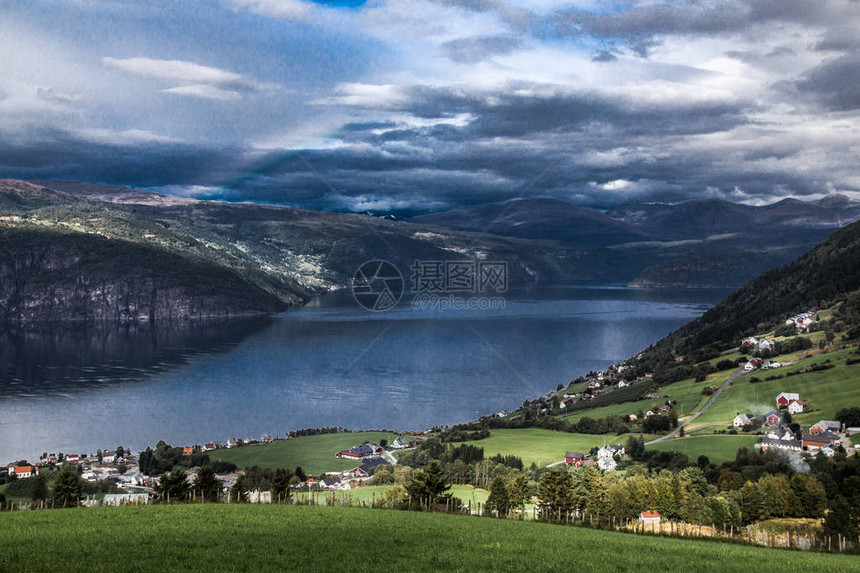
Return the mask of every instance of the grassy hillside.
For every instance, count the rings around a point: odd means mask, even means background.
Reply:
[[[686,354],[712,343],[729,343],[746,333],[766,325],[776,325],[787,315],[844,295],[860,288],[860,223],[854,223],[834,233],[826,240],[791,264],[771,270],[751,281],[697,319],[685,325],[656,345],[657,349],[670,350],[677,354]]]
[[[811,570],[858,571],[857,557],[785,551],[730,544],[649,537],[535,523],[410,512],[341,508],[281,506],[153,506],[24,512],[0,514],[0,571],[114,571],[121,567],[136,571],[259,571],[330,572],[364,570],[379,571],[632,571],[636,570],[675,571],[691,569],[702,572],[755,571],[805,572]]]
[[[493,429],[489,438],[465,443],[484,448],[485,458],[498,454],[519,456],[527,466],[534,462],[540,467],[563,460],[566,451],[576,451],[587,453],[593,447],[600,447],[606,444],[626,443],[629,436],[582,434],[560,432],[537,428],[524,428],[520,429]],[[649,439],[657,436],[645,436]]]
[[[711,463],[718,464],[735,459],[739,448],[751,449],[759,437],[746,435],[703,435],[701,436],[690,436],[646,446],[646,450],[669,451],[676,451],[687,455],[691,462],[696,462],[699,456],[706,455]]]
[[[763,380],[751,383],[748,379],[739,380],[727,389],[708,411],[695,421],[695,425],[714,424],[728,425],[738,412],[762,413],[776,408],[775,399],[780,392],[797,392],[807,404],[804,413],[794,416],[793,420],[806,427],[822,419],[833,419],[837,410],[846,407],[860,404],[860,364],[846,365],[847,357],[851,349],[818,355],[803,361],[794,366],[772,371],[768,374],[760,373],[755,375]],[[802,370],[825,361],[829,361],[835,367],[827,370],[802,373],[773,380],[764,380],[764,376],[785,374]]]
[[[308,474],[319,475],[325,472],[344,471],[360,465],[356,461],[336,459],[335,454],[343,450],[368,442],[378,443],[383,439],[387,439],[390,443],[398,436],[394,434],[381,432],[358,432],[350,433],[326,434],[300,437],[290,440],[278,440],[269,444],[247,445],[236,448],[218,450],[209,454],[211,460],[222,460],[231,462],[242,468],[257,466],[263,468],[294,468],[299,465]]]

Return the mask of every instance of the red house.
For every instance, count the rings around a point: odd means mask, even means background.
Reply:
[[[573,465],[578,468],[583,464],[584,460],[584,454],[580,452],[573,452],[567,451],[565,457],[565,463],[569,465]]]
[[[778,407],[784,407],[789,405],[793,401],[799,400],[799,393],[790,393],[784,392],[777,395],[776,402]]]

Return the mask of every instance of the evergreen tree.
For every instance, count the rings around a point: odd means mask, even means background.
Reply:
[[[210,466],[204,464],[200,469],[194,481],[193,488],[197,496],[201,497],[206,502],[218,502],[221,489],[221,483],[216,477],[214,472]]]
[[[71,465],[65,464],[58,474],[53,486],[53,491],[54,505],[62,507],[72,507],[77,506],[81,497],[82,489],[81,479],[76,470]]]
[[[247,488],[244,476],[239,476],[231,489],[229,494],[230,498],[230,502],[240,503],[244,503],[248,501],[247,492]]]
[[[490,494],[485,504],[484,515],[489,516],[504,517],[511,505],[507,485],[503,477],[497,475],[493,480],[490,486]]]
[[[551,518],[559,512],[566,513],[572,509],[574,504],[573,493],[573,483],[572,476],[566,472],[554,469],[547,472],[542,475],[538,486],[538,494],[539,504],[542,509],[547,512],[547,517]]]
[[[46,499],[48,494],[48,490],[46,481],[43,474],[39,473],[35,478],[31,494],[31,499],[34,501],[41,501]]]
[[[823,526],[826,533],[833,535],[839,534],[850,539],[855,539],[860,531],[860,515],[857,508],[852,507],[850,503],[842,496],[838,496],[834,501],[830,510],[826,515]]]
[[[290,477],[284,468],[277,468],[274,473],[272,480],[272,484],[271,489],[273,502],[288,502],[290,497],[290,491],[289,484]]]
[[[447,483],[447,479],[439,463],[434,460],[427,464],[424,469],[416,472],[406,487],[408,494],[413,497],[413,501],[434,504],[443,499],[450,497],[450,487]]]
[[[163,474],[156,485],[155,489],[162,501],[179,502],[185,501],[190,487],[186,477],[185,470],[180,467],[176,467],[168,474]]]
[[[524,511],[527,502],[529,498],[529,494],[528,481],[525,476],[519,475],[510,482],[508,486],[508,498],[512,507],[518,507]]]

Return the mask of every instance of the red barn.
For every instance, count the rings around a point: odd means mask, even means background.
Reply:
[[[583,464],[584,460],[584,454],[580,452],[573,452],[567,451],[565,457],[565,463],[569,465],[575,465],[575,467],[579,467]]]

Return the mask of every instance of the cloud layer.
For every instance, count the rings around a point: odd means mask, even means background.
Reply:
[[[74,178],[150,188],[177,194],[330,209],[422,212],[531,196],[554,197],[581,205],[609,207],[628,201],[678,201],[714,197],[759,204],[783,198],[860,192],[856,153],[860,140],[860,38],[860,3],[850,0],[785,0],[570,2],[519,3],[515,0],[409,0],[319,4],[298,0],[224,0],[219,5],[207,2],[41,3],[13,2],[3,8],[0,32],[0,168],[7,177]]]

